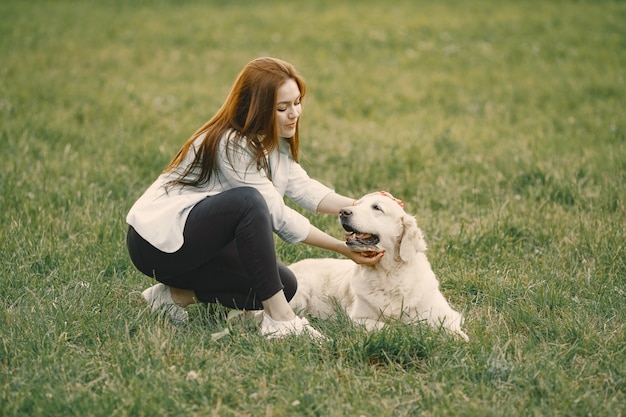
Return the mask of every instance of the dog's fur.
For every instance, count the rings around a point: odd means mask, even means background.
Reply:
[[[425,321],[435,328],[441,327],[469,341],[468,337],[461,329],[462,315],[451,308],[439,289],[439,283],[425,254],[427,248],[422,231],[418,228],[416,219],[405,212],[399,201],[385,193],[371,193],[362,198],[353,206],[341,210],[340,218],[342,225],[347,232],[347,243],[354,251],[373,252],[385,251],[383,258],[374,266],[359,265],[348,259],[305,259],[289,266],[298,279],[298,290],[290,303],[294,310],[324,318],[334,313],[337,304],[345,309],[352,320],[365,325],[368,330],[380,329],[387,318],[409,323]]]

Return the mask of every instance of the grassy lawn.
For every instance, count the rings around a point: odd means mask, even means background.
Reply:
[[[4,0],[0,5],[0,371],[0,416],[625,416],[626,405],[626,4],[619,1],[331,1],[70,1]],[[302,338],[268,342],[259,335],[250,319],[229,316],[222,308],[193,306],[188,328],[177,328],[149,314],[138,294],[153,282],[136,271],[126,255],[124,218],[130,206],[163,169],[185,139],[219,108],[239,70],[251,59],[266,55],[288,59],[303,73],[311,89],[302,123],[302,164],[309,173],[344,194],[355,196],[384,188],[403,200],[426,234],[431,263],[452,306],[465,312],[469,344],[424,327],[393,326],[370,335],[343,316],[314,322],[333,341],[320,345]],[[332,256],[328,252],[276,241],[278,254],[287,263],[306,257]],[[338,237],[343,234],[335,217],[311,216],[312,223]]]

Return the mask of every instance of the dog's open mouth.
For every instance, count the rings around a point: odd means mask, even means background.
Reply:
[[[346,243],[353,251],[362,252],[367,252],[374,251],[376,252],[380,249],[376,246],[380,241],[379,237],[373,234],[365,233],[355,230],[348,225],[342,224],[343,228],[348,232],[345,235]]]

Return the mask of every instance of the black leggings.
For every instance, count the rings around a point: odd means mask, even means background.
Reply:
[[[294,296],[297,288],[296,276],[276,258],[270,214],[264,199],[258,191],[251,187],[239,187],[206,198],[194,206],[187,219],[184,230],[184,245],[174,253],[163,252],[154,247],[129,226],[127,236],[127,246],[131,260],[142,273],[172,287],[193,290],[198,300],[207,303],[218,302],[228,307],[253,310],[262,308],[261,302],[283,290],[288,301]]]

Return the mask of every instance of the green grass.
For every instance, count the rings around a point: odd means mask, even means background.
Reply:
[[[618,1],[471,2],[375,1],[256,2],[234,1],[4,1],[0,5],[0,284],[0,416],[260,416],[546,416],[624,416],[626,408],[626,53],[626,5]],[[227,320],[225,310],[193,306],[189,328],[176,328],[148,314],[137,293],[152,283],[132,267],[124,246],[125,214],[189,135],[218,109],[241,66],[262,54],[280,57],[292,61],[307,79],[311,92],[302,123],[303,164],[310,174],[349,196],[386,188],[404,201],[427,235],[430,260],[450,303],[465,312],[468,344],[426,328],[395,325],[373,335],[351,325],[345,315],[314,322],[334,342],[320,345],[304,339],[267,342],[248,319]],[[320,250],[277,242],[277,251],[284,261],[333,255]],[[312,222],[336,236],[343,235],[335,217],[311,216]],[[226,328],[231,333],[219,339],[211,336]]]

